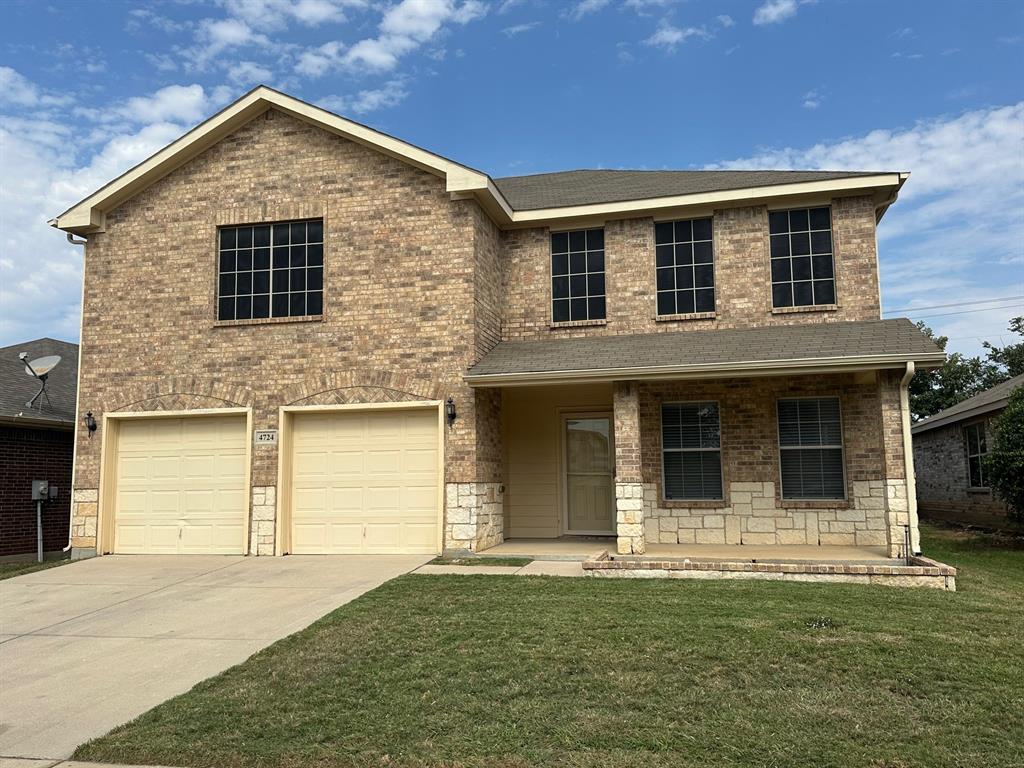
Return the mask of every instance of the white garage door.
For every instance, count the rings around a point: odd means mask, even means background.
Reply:
[[[116,507],[114,521],[114,551],[118,553],[145,554],[243,554],[245,521],[248,509],[245,471],[246,449],[246,422],[244,416],[210,417],[198,416],[183,418],[128,419],[120,423],[117,445]]]
[[[323,412],[295,415],[292,436],[291,552],[295,554],[355,553],[435,553],[439,550],[438,419],[436,410],[392,410]]]

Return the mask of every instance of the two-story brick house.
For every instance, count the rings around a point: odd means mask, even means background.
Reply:
[[[881,320],[875,228],[907,177],[901,172],[579,172],[497,179],[261,86],[55,219],[53,226],[86,238],[79,407],[96,415],[98,431],[78,430],[73,542],[79,552],[311,553],[481,551],[512,537],[615,536],[619,553],[642,553],[646,544],[860,545],[901,552],[907,527],[917,535],[906,384],[915,367],[940,363],[943,354],[907,320]]]

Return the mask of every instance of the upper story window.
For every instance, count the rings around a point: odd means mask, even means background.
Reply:
[[[551,233],[552,317],[553,322],[604,320],[606,316],[604,233],[603,227],[585,230]]]
[[[715,305],[712,230],[712,218],[655,223],[657,312],[659,316],[708,312],[714,312]]]
[[[984,457],[988,452],[985,431],[985,421],[968,424],[964,429],[967,452],[969,486],[973,488],[987,488],[987,481],[984,472]]]
[[[723,499],[722,479],[719,405],[714,402],[693,402],[689,403],[666,403],[662,405],[662,439],[664,498],[670,500]]]
[[[826,207],[769,212],[769,225],[773,307],[778,308],[836,304],[830,208]]]
[[[845,499],[845,488],[840,401],[838,397],[816,398],[782,399],[778,401],[778,421],[782,493],[783,499]]]
[[[321,219],[248,226],[225,227],[219,228],[218,320],[240,320],[321,315],[323,310],[323,223]]]

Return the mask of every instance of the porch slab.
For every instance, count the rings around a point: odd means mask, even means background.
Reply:
[[[502,543],[484,550],[480,554],[486,557],[529,557],[535,560],[545,561],[584,561],[593,559],[606,551],[615,549],[615,537],[561,537],[557,538],[531,539],[529,538],[509,539]]]
[[[792,562],[842,563],[896,565],[906,563],[903,559],[888,558],[886,547],[810,545],[768,545],[764,546],[732,545],[657,544],[648,543],[644,555],[634,555],[629,559],[646,560],[681,559],[725,561],[732,562],[764,562],[769,563]]]

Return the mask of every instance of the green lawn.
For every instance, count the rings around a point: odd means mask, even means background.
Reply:
[[[444,766],[448,768],[558,766],[581,768],[790,766],[875,768],[1017,766],[1024,764],[1024,551],[994,547],[976,538],[928,529],[925,553],[960,567],[959,592],[846,585],[416,575],[395,579],[234,668],[76,751],[76,759],[213,767]]]
[[[64,565],[72,562],[69,558],[60,559],[46,560],[41,563],[34,560],[28,561],[9,561],[0,563],[0,580],[14,577],[41,570]]]

